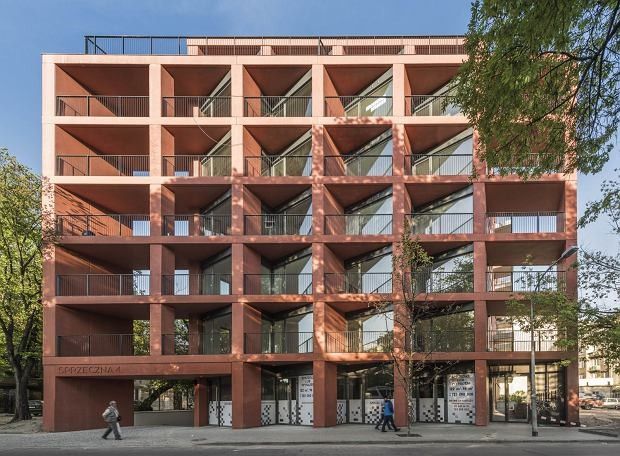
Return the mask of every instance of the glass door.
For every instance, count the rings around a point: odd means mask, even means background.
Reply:
[[[491,421],[510,422],[528,422],[530,418],[530,410],[529,379],[527,374],[511,373],[504,373],[499,375],[492,377],[491,386]]]

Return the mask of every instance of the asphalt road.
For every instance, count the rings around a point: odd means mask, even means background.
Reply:
[[[88,454],[99,455],[149,455],[174,456],[199,454],[210,456],[238,456],[242,455],[253,456],[328,456],[332,455],[345,456],[410,456],[414,455],[435,456],[457,455],[462,456],[518,456],[522,455],[533,456],[581,456],[585,455],[608,456],[617,456],[620,452],[620,444],[591,443],[583,444],[547,444],[543,443],[529,444],[455,444],[377,445],[358,446],[350,445],[337,446],[329,445],[312,445],[292,447],[265,446],[239,447],[219,447],[199,446],[189,449],[151,448],[123,448],[116,445],[114,449],[106,448],[105,443],[100,450],[61,449],[57,450],[45,449],[9,451],[3,452],[0,448],[0,454],[5,455],[36,456],[40,455],[53,456],[59,455],[68,456]]]

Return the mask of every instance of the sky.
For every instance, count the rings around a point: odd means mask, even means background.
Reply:
[[[52,0],[0,0],[0,147],[6,147],[23,162],[39,173],[41,166],[41,72],[40,55],[44,53],[83,53],[85,35],[297,35],[421,35],[464,34],[469,20],[470,4],[467,0],[326,0]],[[603,173],[593,176],[579,176],[578,198],[580,214],[587,202],[597,198],[602,180],[613,178],[615,169],[620,169],[620,154],[617,147]],[[608,221],[602,220],[580,231],[579,242],[582,247],[607,251],[619,248],[618,238],[611,235]]]

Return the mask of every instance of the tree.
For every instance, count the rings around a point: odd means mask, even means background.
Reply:
[[[15,380],[16,396],[16,406],[13,420],[24,420],[31,419],[28,404],[28,384],[33,370],[41,358],[42,300],[42,263],[46,243],[53,240],[53,223],[49,223],[50,211],[42,207],[41,200],[43,185],[42,180],[13,156],[5,149],[0,149],[0,328],[6,349],[2,354],[9,366]]]
[[[534,176],[553,171],[563,162],[565,171],[599,172],[608,160],[615,134],[620,124],[620,37],[620,3],[616,0],[510,0],[478,0],[473,3],[465,46],[469,59],[461,66],[455,99],[479,133],[482,156],[489,166],[527,176]],[[532,153],[537,153],[536,160],[532,160]]]

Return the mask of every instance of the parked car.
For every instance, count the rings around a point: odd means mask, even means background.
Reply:
[[[591,396],[584,396],[579,398],[579,405],[582,409],[586,410],[590,410],[593,408],[598,407],[596,408],[602,407],[602,401],[595,397]]]
[[[43,401],[39,400],[28,400],[29,410],[32,416],[42,416],[43,408]]]
[[[620,399],[616,398],[605,398],[602,402],[602,403],[601,407],[606,408],[619,410],[620,408]]]

